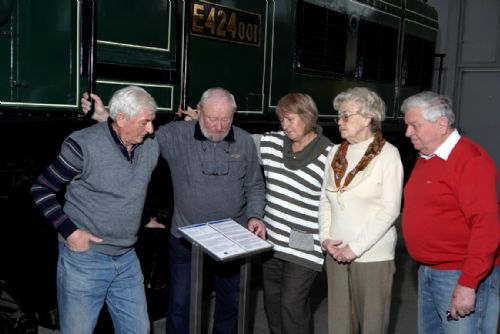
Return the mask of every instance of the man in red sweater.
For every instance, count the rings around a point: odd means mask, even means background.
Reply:
[[[403,232],[409,254],[420,263],[418,289],[419,307],[418,318],[419,334],[450,333],[497,333],[499,310],[500,254],[500,228],[497,189],[497,170],[490,156],[476,143],[460,135],[454,127],[454,116],[449,99],[432,92],[423,92],[410,97],[403,102],[401,109],[405,116],[406,134],[420,155],[404,189]]]

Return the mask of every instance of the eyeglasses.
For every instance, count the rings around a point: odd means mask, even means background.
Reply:
[[[334,121],[337,123],[341,122],[340,121],[341,119],[344,123],[348,122],[348,121],[350,117],[356,115],[360,115],[357,113],[354,113],[350,114],[339,114],[339,115],[334,117]]]

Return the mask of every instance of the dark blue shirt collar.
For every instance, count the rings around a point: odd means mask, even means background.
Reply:
[[[124,156],[129,162],[133,162],[134,154],[135,148],[139,145],[135,144],[133,145],[130,154],[127,150],[126,146],[125,146],[112,126],[113,122],[113,120],[109,117],[108,116],[107,122],[108,128],[110,132],[113,139]]]

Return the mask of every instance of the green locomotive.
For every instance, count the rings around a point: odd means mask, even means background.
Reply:
[[[12,182],[11,171],[38,170],[57,154],[61,142],[71,131],[89,125],[89,121],[81,118],[79,100],[84,91],[96,91],[106,102],[116,89],[130,84],[144,86],[156,99],[160,107],[157,125],[171,121],[179,105],[195,107],[201,93],[208,87],[219,86],[229,89],[235,96],[239,108],[235,123],[251,132],[260,132],[277,129],[279,125],[274,114],[275,105],[281,96],[293,91],[311,94],[318,106],[325,134],[337,143],[339,135],[331,116],[335,113],[330,102],[338,92],[353,86],[368,86],[380,94],[388,106],[387,119],[383,125],[386,136],[400,148],[403,158],[414,153],[404,137],[404,127],[398,105],[407,96],[432,87],[435,69],[434,50],[438,26],[436,11],[421,0],[216,0],[212,1],[152,0],[145,1],[125,0],[43,0],[0,0],[0,142],[8,142],[0,159],[0,187],[10,189]]]
[[[202,91],[211,86],[222,86],[234,93],[240,113],[255,121],[267,121],[280,97],[293,90],[308,93],[316,100],[322,116],[332,116],[331,99],[340,91],[352,86],[369,86],[381,94],[388,106],[388,119],[398,119],[398,104],[403,97],[421,90],[431,88],[434,69],[434,47],[438,26],[436,11],[420,0],[227,0],[211,1],[150,0],[145,2],[130,0],[112,0],[100,1],[86,0],[60,1],[1,0],[0,5],[0,118],[24,117],[45,118],[70,118],[78,113],[81,93],[91,87],[106,100],[114,90],[124,85],[135,84],[143,86],[153,94],[165,115],[172,114],[183,100],[194,107]]]

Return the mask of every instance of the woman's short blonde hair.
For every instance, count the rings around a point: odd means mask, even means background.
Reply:
[[[333,101],[333,106],[335,110],[339,111],[341,105],[345,103],[352,103],[358,106],[357,112],[364,117],[371,118],[371,129],[373,132],[381,130],[381,122],[385,119],[386,105],[379,95],[370,89],[365,87],[354,87],[338,94]]]
[[[302,120],[305,124],[305,131],[308,132],[312,130],[316,127],[318,116],[318,112],[317,107],[313,99],[309,95],[301,93],[289,93],[280,99],[276,108],[276,114],[279,119],[283,118],[285,114],[291,113],[292,114],[297,114]]]

